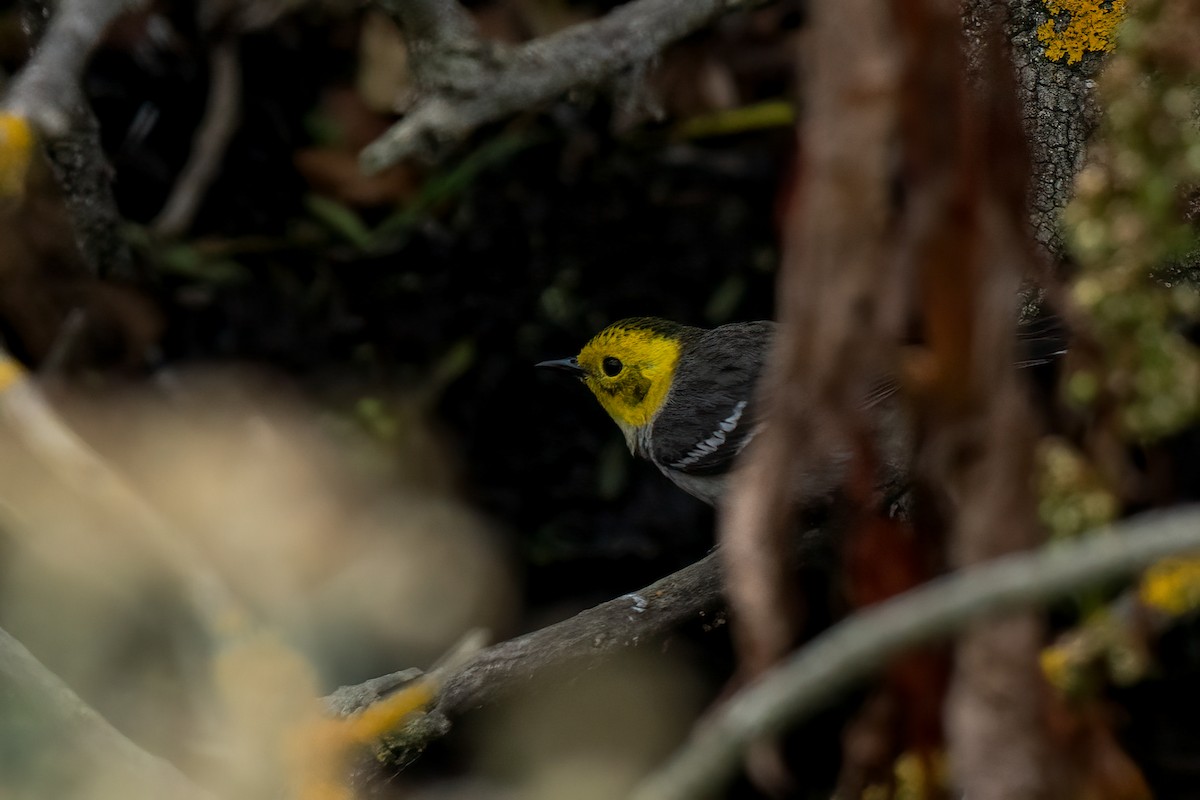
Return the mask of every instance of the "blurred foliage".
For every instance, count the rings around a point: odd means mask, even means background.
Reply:
[[[1192,558],[1172,558],[1159,563],[1146,572],[1139,588],[1139,598],[1147,606],[1175,616],[1193,612],[1200,608],[1200,559]]]
[[[1092,698],[1109,682],[1119,685],[1128,685],[1143,679],[1150,667],[1149,651],[1135,629],[1119,614],[1109,609],[1099,609],[1088,616],[1081,625],[1061,635],[1054,644],[1044,649],[1041,655],[1042,671],[1049,683],[1056,689],[1071,698]]]
[[[1043,439],[1038,474],[1041,519],[1052,536],[1071,536],[1093,529],[1102,536],[1104,523],[1135,510],[1197,498],[1200,489],[1193,457],[1200,414],[1200,357],[1194,331],[1200,308],[1195,265],[1197,242],[1193,194],[1200,175],[1200,96],[1195,92],[1200,71],[1194,36],[1200,21],[1195,5],[1152,1],[1125,6],[1121,3],[1046,4],[1075,14],[1072,24],[1091,18],[1090,26],[1074,30],[1045,26],[1048,56],[1076,61],[1085,51],[1112,49],[1111,34],[1123,13],[1118,43],[1096,85],[1103,116],[1063,218],[1076,269],[1069,287],[1077,331],[1061,386],[1070,414],[1065,436]],[[1115,729],[1159,796],[1190,796],[1195,784],[1166,765],[1172,753],[1196,747],[1196,738],[1177,729],[1155,738],[1149,731],[1183,709],[1166,709],[1177,682],[1194,673],[1195,617],[1200,581],[1194,558],[1168,559],[1147,571],[1138,585],[1117,595],[1119,586],[1090,593],[1058,617],[1061,632],[1041,656],[1043,674],[1076,708],[1106,715],[1105,697],[1121,700],[1124,717]]]
[[[1180,214],[1182,192],[1200,180],[1200,131],[1196,124],[1198,63],[1185,55],[1193,45],[1191,26],[1197,22],[1194,10],[1167,3],[1141,3],[1122,29],[1122,47],[1113,55],[1097,88],[1106,113],[1087,164],[1076,179],[1076,196],[1064,215],[1080,271],[1071,294],[1086,315],[1101,352],[1100,362],[1076,370],[1067,383],[1069,399],[1083,406],[1094,406],[1101,398],[1116,405],[1120,427],[1128,436],[1141,441],[1157,440],[1194,422],[1200,412],[1200,351],[1183,336],[1183,323],[1200,315],[1200,296],[1193,281],[1176,283],[1162,278],[1160,271],[1172,260],[1196,248],[1195,227]]]
[[[1107,485],[1103,475],[1082,453],[1065,440],[1046,437],[1040,442],[1037,455],[1038,467],[1037,479],[1038,509],[1041,521],[1052,538],[1067,537],[1093,530],[1113,521],[1119,510],[1119,502],[1112,488]]]

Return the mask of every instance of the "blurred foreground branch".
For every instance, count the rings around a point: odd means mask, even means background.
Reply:
[[[932,581],[860,613],[820,635],[780,667],[734,698],[708,721],[661,771],[651,776],[633,796],[638,800],[664,800],[701,797],[712,793],[735,770],[746,747],[757,738],[783,729],[825,705],[834,695],[880,669],[901,652],[954,633],[984,617],[1039,606],[1070,593],[1140,570],[1163,557],[1200,547],[1200,507],[1194,505],[1135,517],[1069,542],[1007,556]]]
[[[112,785],[140,789],[138,797],[169,797],[184,800],[211,800],[211,796],[166,761],[145,751],[123,735],[46,668],[22,644],[0,628],[0,706],[4,739],[43,748],[57,759],[71,762],[71,769],[114,778]]]
[[[667,45],[699,29],[726,12],[761,4],[763,0],[632,0],[596,20],[585,22],[509,49],[483,43],[475,35],[473,23],[455,0],[383,0],[382,6],[397,19],[405,35],[421,94],[401,120],[363,150],[360,160],[363,170],[373,173],[411,156],[431,157],[447,145],[460,141],[481,125],[552,100],[572,89],[597,87],[622,70],[653,59]]]
[[[844,476],[846,455],[855,453],[855,431],[868,429],[866,397],[887,369],[880,362],[891,354],[888,305],[904,294],[882,267],[884,251],[881,244],[890,208],[888,174],[893,148],[888,137],[894,124],[897,53],[887,23],[888,5],[878,0],[849,0],[812,7],[812,37],[806,42],[806,111],[797,133],[802,165],[792,177],[797,183],[788,206],[778,298],[782,334],[775,341],[762,384],[770,436],[756,437],[732,478],[729,493],[719,509],[719,534],[729,573],[729,591],[741,667],[752,677],[773,664],[793,647],[798,623],[783,558],[798,500],[826,497]]]
[[[249,625],[250,619],[243,606],[230,590],[222,578],[173,526],[155,509],[117,472],[67,425],[50,404],[35,382],[13,358],[0,347],[0,421],[28,451],[68,488],[92,503],[97,511],[111,514],[122,521],[141,546],[161,561],[168,572],[179,581],[199,620],[216,640],[218,629],[230,633]]]

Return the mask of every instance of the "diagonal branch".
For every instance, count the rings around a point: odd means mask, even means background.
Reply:
[[[61,764],[69,763],[81,774],[88,773],[94,781],[99,774],[134,797],[170,797],[182,800],[212,800],[212,796],[193,783],[170,763],[149,753],[124,736],[36,659],[23,645],[0,628],[0,724],[5,741],[20,740],[23,746],[32,745],[60,755],[55,758]],[[6,776],[6,789],[17,790],[11,783],[11,776]],[[44,734],[44,741],[38,741],[40,732]]]
[[[152,228],[158,235],[169,238],[180,236],[190,228],[208,190],[218,175],[222,160],[235,133],[241,116],[242,90],[241,61],[237,37],[226,31],[215,40],[209,54],[210,81],[204,116],[194,136],[190,155],[161,211],[152,223]]]
[[[42,0],[29,0],[23,18],[36,45],[28,61],[11,82],[0,104],[0,109],[29,122],[46,143],[46,151],[68,208],[80,252],[93,273],[128,278],[133,267],[129,246],[119,234],[120,218],[110,184],[111,170],[101,148],[98,122],[79,87],[89,58],[108,26],[120,15],[141,7],[146,0],[62,0],[47,23],[42,21],[50,12],[50,5]]]
[[[460,44],[477,38],[476,26],[469,13],[455,0],[378,0],[380,6],[390,15],[399,21],[410,49],[437,48]]]
[[[1200,547],[1200,506],[1192,505],[1166,511],[1146,513],[1071,541],[1007,556],[932,581],[860,613],[820,635],[779,668],[733,698],[658,772],[650,776],[634,794],[635,800],[680,800],[711,795],[736,769],[743,751],[751,742],[801,720],[858,681],[880,670],[894,656],[923,644],[952,635],[983,618],[1039,606],[1076,591],[1133,573],[1164,557]]]
[[[721,608],[723,603],[719,561],[713,553],[705,558],[642,589],[583,611],[568,619],[486,649],[447,678],[439,695],[436,710],[450,716],[460,714],[535,681],[539,673],[548,668],[576,664],[584,667],[622,650],[651,643],[676,630],[683,624],[701,619]]]
[[[448,51],[455,48],[459,67],[451,69],[421,87],[425,93],[399,122],[364,149],[359,160],[364,171],[375,172],[411,156],[431,157],[446,146],[459,141],[484,124],[555,99],[572,89],[597,87],[625,68],[653,59],[667,45],[708,24],[724,13],[761,4],[763,0],[631,0],[600,19],[582,23],[503,52],[479,47],[463,51],[462,45],[469,32],[457,11],[448,10],[451,4],[422,0],[406,11],[407,0],[390,0],[385,5],[403,25],[418,25],[405,33],[409,41],[422,40],[424,49],[413,53],[416,59],[439,59]],[[413,66],[418,76],[430,74],[419,63]]]
[[[572,664],[591,664],[628,648],[649,643],[676,630],[679,626],[718,611],[723,605],[719,558],[716,552],[646,587],[590,608],[558,623],[488,647],[444,677],[435,710],[447,716],[455,716],[490,703],[523,686],[536,685],[537,676],[549,668]],[[326,702],[344,716],[379,699],[413,678],[410,670],[337,690]]]
[[[80,84],[88,59],[108,26],[119,16],[142,6],[145,0],[62,0],[46,26],[45,32],[26,65],[14,79],[4,99],[4,106],[10,112],[30,120],[43,136],[53,139],[67,135],[84,105]]]

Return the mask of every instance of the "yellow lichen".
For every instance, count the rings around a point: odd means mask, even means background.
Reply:
[[[1045,45],[1045,52],[1048,58],[1057,62],[1065,56],[1068,63],[1075,63],[1081,60],[1085,53],[1110,51],[1114,48],[1116,29],[1124,16],[1125,0],[1043,0],[1052,17],[1037,28],[1038,39]]]
[[[23,192],[33,149],[34,137],[30,125],[24,118],[10,114],[0,114],[0,199],[7,197],[19,197]]]
[[[1048,683],[1063,695],[1071,697],[1091,694],[1096,691],[1105,679],[1117,685],[1130,685],[1142,679],[1149,666],[1147,653],[1141,642],[1141,633],[1131,623],[1127,614],[1113,612],[1110,608],[1103,608],[1088,616],[1080,625],[1059,635],[1054,643],[1042,649],[1039,660],[1042,672]]]
[[[1074,670],[1072,669],[1075,661],[1069,648],[1062,644],[1054,644],[1043,649],[1039,658],[1040,667],[1043,675],[1049,684],[1065,694],[1069,694],[1073,689],[1075,682],[1073,678]]]
[[[288,771],[292,778],[296,796],[302,800],[351,800],[353,795],[345,785],[344,780],[353,754],[362,748],[377,742],[423,712],[436,699],[437,683],[430,678],[421,678],[348,718],[331,718],[317,714],[294,728],[287,744],[290,767]]]
[[[23,379],[25,375],[25,370],[18,362],[6,354],[0,353],[0,393],[3,393]]]
[[[947,767],[944,753],[908,751],[900,755],[893,764],[893,781],[890,786],[878,784],[868,786],[862,795],[862,800],[915,800],[942,795],[947,784]]]
[[[1200,558],[1170,558],[1156,564],[1146,571],[1139,587],[1139,597],[1143,604],[1150,608],[1175,616],[1181,615],[1200,609]]]

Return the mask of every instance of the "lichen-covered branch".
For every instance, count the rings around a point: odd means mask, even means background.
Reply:
[[[1008,0],[1005,30],[1019,87],[1024,125],[1030,144],[1033,179],[1030,189],[1030,217],[1036,239],[1056,258],[1062,255],[1064,246],[1061,230],[1060,215],[1071,195],[1075,176],[1083,162],[1086,143],[1098,120],[1098,108],[1094,98],[1094,79],[1105,59],[1102,52],[1086,52],[1078,63],[1056,60],[1047,54],[1047,44],[1039,39],[1038,32],[1048,19],[1045,0]],[[987,0],[968,0],[963,6],[964,25],[968,42],[965,50],[974,72],[982,70],[979,58],[986,29],[996,12],[996,4]]]
[[[125,796],[137,798],[179,798],[183,800],[213,800],[212,796],[193,783],[172,765],[144,750],[124,736],[36,659],[23,645],[0,628],[0,739],[47,751],[45,758],[57,762],[56,772],[70,771],[121,789]],[[6,788],[17,790],[12,784],[13,775],[5,775]],[[26,765],[33,770],[38,760],[30,760]]]
[[[98,122],[82,94],[81,80],[90,55],[106,29],[120,15],[143,5],[143,0],[64,0],[51,12],[50,5],[40,0],[27,1],[25,18],[31,37],[36,43],[30,59],[11,81],[0,108],[29,122],[46,144],[46,151],[70,213],[80,252],[94,273],[129,278],[132,260],[127,245],[119,234],[120,220],[110,186],[110,169],[101,147]]]
[[[423,93],[401,120],[361,152],[361,165],[372,173],[411,156],[431,157],[448,144],[461,140],[479,126],[554,99],[572,89],[596,87],[630,66],[652,59],[668,44],[706,25],[722,13],[759,4],[763,0],[632,0],[596,20],[586,22],[507,50],[479,46],[464,52],[461,43],[471,40],[460,13],[449,9],[449,4],[423,0],[406,11],[407,2],[390,2],[384,8],[394,12],[400,23],[419,26],[406,32],[409,41],[420,40],[423,45],[413,53],[414,60],[440,59],[445,51],[454,50],[454,68],[441,70],[436,78],[426,78]],[[419,80],[432,72],[418,63],[413,69]]]
[[[1200,547],[1200,507],[1193,505],[1131,518],[1073,541],[1007,556],[931,581],[918,588],[859,613],[820,635],[782,666],[736,696],[708,720],[666,766],[643,783],[634,796],[635,800],[680,800],[713,795],[736,768],[746,747],[755,740],[799,721],[860,680],[882,669],[895,656],[914,647],[951,635],[980,620],[1020,609],[1035,608],[1071,593],[1135,572],[1162,558]]]

